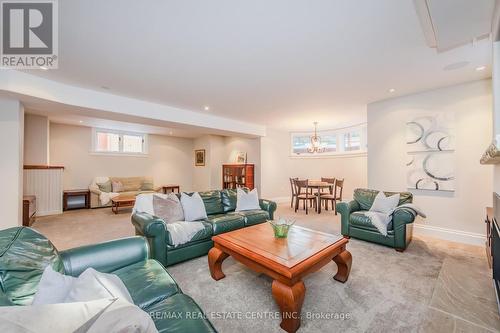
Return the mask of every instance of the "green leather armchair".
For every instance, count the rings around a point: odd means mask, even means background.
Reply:
[[[203,312],[193,299],[183,293],[175,281],[161,264],[155,260],[148,259],[149,254],[147,242],[141,237],[132,237],[86,246],[71,249],[59,252],[48,239],[31,228],[21,227],[0,230],[0,306],[25,305],[31,304],[43,272],[47,265],[51,265],[55,271],[69,275],[77,276],[87,268],[91,267],[102,272],[116,274],[123,282],[127,288],[135,304],[145,311],[150,314],[159,332],[217,332],[209,321],[203,317]],[[177,318],[172,318],[163,314],[174,313],[190,314]],[[192,316],[193,312],[201,315]]]
[[[207,219],[198,221],[203,223],[204,228],[194,235],[190,242],[180,245],[174,246],[169,233],[163,220],[153,215],[142,212],[134,213],[130,219],[135,228],[136,235],[145,236],[150,246],[151,254],[151,258],[156,259],[164,265],[168,266],[203,255],[206,255],[213,246],[212,236],[238,229],[265,222],[273,219],[276,206],[275,202],[263,199],[259,200],[260,209],[235,212],[237,197],[235,189],[225,189],[202,192],[199,193],[204,203],[207,214]]]
[[[366,189],[356,189],[354,192],[353,201],[337,203],[336,208],[341,215],[341,232],[344,237],[351,237],[392,247],[399,251],[404,251],[411,241],[413,228],[414,215],[405,210],[398,210],[393,213],[392,220],[388,226],[388,236],[383,236],[362,212],[369,210],[375,198],[379,191]],[[413,195],[408,192],[399,192],[400,198],[398,206],[407,203],[412,203]],[[386,196],[392,195],[398,192],[384,192]]]

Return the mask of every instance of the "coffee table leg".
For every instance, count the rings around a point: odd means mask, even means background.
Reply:
[[[301,280],[291,287],[275,279],[272,284],[272,294],[280,309],[282,317],[281,328],[290,333],[296,331],[300,326],[300,320],[301,308],[304,300],[305,292],[305,288],[304,284]]]
[[[208,256],[208,262],[211,275],[214,280],[219,280],[225,277],[225,275],[222,271],[222,263],[229,255],[225,253],[219,249],[215,247],[214,247],[209,251]]]
[[[343,283],[347,281],[351,268],[352,261],[352,257],[349,251],[345,250],[343,251],[333,258],[333,261],[337,264],[338,268],[338,271],[334,278],[336,280]]]

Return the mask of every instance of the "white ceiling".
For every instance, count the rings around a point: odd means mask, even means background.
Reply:
[[[131,0],[59,0],[59,70],[29,72],[56,81],[206,113],[202,107],[209,104],[212,114],[284,129],[306,129],[312,127],[312,121],[319,121],[319,128],[330,128],[366,121],[366,103],[396,96],[477,79],[488,78],[491,72],[491,40],[486,40],[439,54],[427,46],[412,0],[318,0],[312,1],[294,0],[229,0],[207,1],[183,0],[174,1],[156,0],[143,1]],[[453,70],[443,70],[444,66],[465,61],[466,66]],[[476,72],[474,67],[486,64],[486,71]],[[395,88],[397,92],[390,94],[388,88]]]

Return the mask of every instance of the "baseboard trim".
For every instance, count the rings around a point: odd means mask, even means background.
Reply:
[[[429,236],[445,240],[457,242],[467,244],[483,246],[487,237],[483,234],[475,233],[452,229],[439,227],[420,224],[414,223],[414,229],[415,235],[420,235]]]
[[[61,214],[64,212],[61,210],[53,210],[55,211],[51,211],[39,212],[37,211],[35,216],[38,217],[44,216],[55,215]]]
[[[277,203],[282,203],[289,202],[291,201],[291,197],[289,196],[285,196],[281,197],[275,197],[270,199],[268,199]]]

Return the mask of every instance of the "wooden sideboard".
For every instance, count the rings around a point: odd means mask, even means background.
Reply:
[[[222,164],[222,189],[233,189],[239,187],[246,187],[251,190],[255,187],[254,178],[255,172],[254,164]]]
[[[36,208],[36,197],[32,195],[26,195],[24,196],[23,197],[23,216],[22,214],[23,220],[23,226],[25,226],[30,227],[34,221],[35,220]]]

